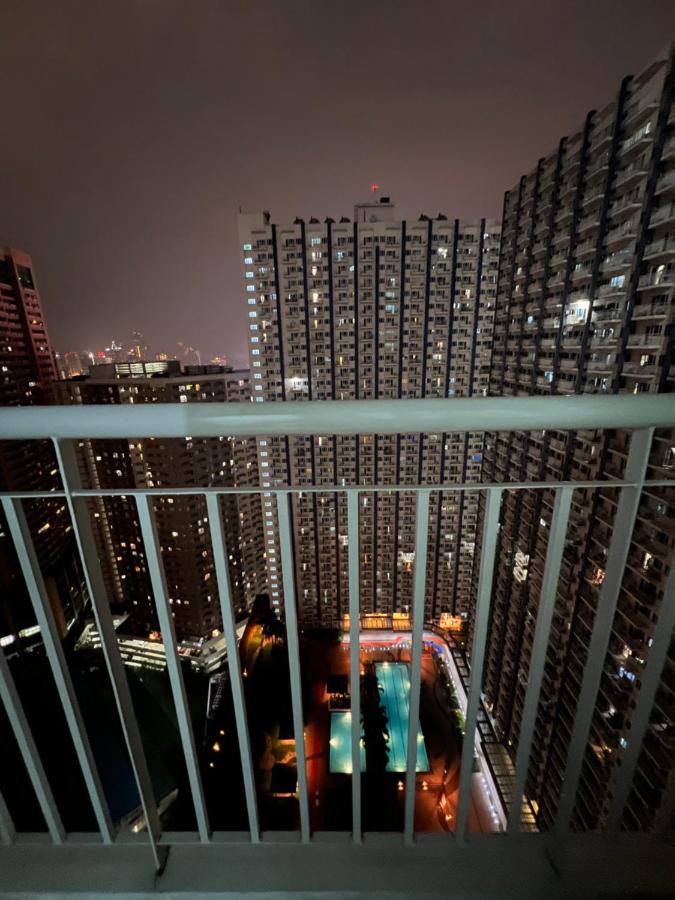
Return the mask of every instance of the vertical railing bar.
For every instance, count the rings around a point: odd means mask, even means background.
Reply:
[[[39,563],[21,500],[2,498],[2,505],[22,573],[41,634],[45,650],[64,712],[67,724],[95,817],[104,843],[113,843],[114,831],[102,786],[68,666],[54,620]]]
[[[4,652],[0,648],[0,697],[3,703],[28,775],[34,790],[49,833],[54,843],[59,844],[65,841],[66,833],[48,780],[9,667]]]
[[[294,563],[292,548],[290,506],[292,502],[292,494],[277,494],[277,505],[285,615],[294,733],[295,737],[299,792],[299,805],[302,842],[310,841],[310,828],[303,713],[297,613],[295,591]]]
[[[456,837],[461,844],[465,840],[470,799],[472,771],[476,729],[481,695],[483,670],[485,655],[499,524],[500,507],[503,493],[503,489],[488,492],[482,538],[478,593],[476,608],[466,717],[461,759],[459,795],[457,810]]]
[[[412,635],[411,646],[409,715],[407,743],[405,797],[404,843],[410,845],[414,839],[414,828],[416,777],[418,753],[418,737],[421,684],[421,671],[427,566],[430,489],[419,489],[417,493],[416,528],[414,572]]]
[[[360,843],[362,839],[361,790],[361,767],[360,756],[361,734],[360,671],[360,616],[359,531],[359,490],[350,490],[347,497],[348,513],[348,551],[350,667],[351,725],[352,793],[352,834],[354,843]]]
[[[7,845],[13,844],[16,831],[12,818],[3,796],[0,792],[0,843]]]
[[[621,487],[607,558],[605,575],[600,590],[578,702],[571,736],[555,825],[555,831],[563,835],[569,828],[571,819],[604,664],[609,644],[612,626],[631,542],[653,438],[654,428],[635,430],[632,436],[624,478],[635,483],[635,487]]]
[[[124,666],[119,647],[100,562],[86,497],[73,497],[72,491],[82,486],[73,443],[69,440],[54,440],[53,442],[74,535],[78,549],[96,626],[101,643],[101,648],[120,722],[148,831],[149,840],[157,871],[163,866],[158,844],[161,834],[161,826],[153,786]]]
[[[607,831],[616,832],[620,827],[622,815],[631,790],[633,779],[661,679],[668,655],[675,625],[675,564],[671,563],[670,571],[667,579],[658,617],[653,635],[653,642],[648,655],[645,669],[640,678],[641,686],[637,698],[636,707],[631,718],[630,731],[627,737],[627,746],[619,766],[606,825]]]
[[[244,691],[232,598],[230,573],[227,563],[227,548],[222,525],[218,495],[210,494],[206,496],[206,502],[223,625],[226,646],[227,658],[240,754],[251,841],[257,844],[260,840],[260,831],[257,806],[254,773],[244,695]]]
[[[199,835],[202,843],[210,840],[208,819],[187,698],[178,655],[175,630],[170,605],[156,526],[149,498],[145,494],[136,496],[142,539],[158,616],[177,720]]]
[[[516,759],[516,770],[513,797],[508,816],[507,830],[511,834],[520,832],[522,801],[527,776],[542,682],[543,678],[551,625],[556,602],[556,594],[574,490],[569,486],[556,491],[533,641],[533,648],[529,670]]]

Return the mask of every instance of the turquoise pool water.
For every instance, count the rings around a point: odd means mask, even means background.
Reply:
[[[331,730],[329,760],[330,773],[351,773],[352,769],[351,752],[351,712],[331,712]],[[360,761],[361,771],[365,771],[365,749],[362,740],[360,750]],[[363,738],[363,730],[360,734]]]
[[[403,663],[378,663],[375,667],[378,681],[382,687],[382,704],[387,714],[389,737],[389,758],[386,769],[391,772],[406,772],[407,736],[409,716],[410,683],[407,664]],[[329,761],[329,765],[331,773],[351,773],[351,712],[332,712],[331,717],[331,731]],[[422,733],[418,728],[418,749],[416,771],[429,771],[429,763]],[[365,751],[362,743],[361,748],[361,770],[365,771]]]

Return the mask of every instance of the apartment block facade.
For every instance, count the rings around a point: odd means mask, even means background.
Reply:
[[[488,384],[500,233],[495,221],[460,222],[441,215],[400,222],[388,198],[355,206],[354,217],[275,224],[268,213],[239,215],[242,274],[248,313],[252,393],[255,402],[466,396],[485,394]],[[261,487],[325,485],[325,491],[294,496],[292,514],[296,585],[302,622],[307,626],[338,626],[348,610],[346,498],[331,491],[331,486],[357,484],[362,486],[448,483],[480,479],[483,435],[405,434],[337,436],[258,440]],[[405,614],[411,605],[414,552],[415,497],[406,493],[362,493],[360,500],[361,613]],[[477,494],[432,497],[426,617],[438,619],[442,613],[465,613],[473,569]],[[263,498],[268,582],[273,604],[280,607],[283,597],[275,503],[270,495]]]
[[[32,259],[26,252],[12,248],[0,248],[0,406],[46,405],[55,402],[54,387],[57,377],[54,354],[49,339]],[[26,501],[24,507],[42,570],[48,595],[59,631],[64,634],[86,605],[86,591],[72,536],[69,532],[65,503],[61,500]],[[55,490],[60,485],[52,446],[47,441],[0,441],[0,488],[24,490]],[[34,632],[33,614],[3,516],[0,511],[0,635],[9,643],[19,642],[24,632]]]
[[[187,494],[170,495],[170,488],[255,486],[258,476],[255,440],[224,435],[212,438],[175,440],[143,439],[119,442],[90,440],[79,442],[79,460],[83,483],[93,488],[164,487],[169,495],[155,498],[153,503],[172,611],[178,640],[200,642],[222,628],[204,497]],[[181,369],[179,361],[139,361],[93,366],[88,376],[60,383],[63,402],[75,404],[119,404],[209,402],[250,402],[251,393],[248,373],[217,366],[197,366]],[[113,607],[130,613],[132,633],[145,638],[158,628],[133,496],[118,496],[91,502],[110,600]],[[261,505],[257,494],[224,495],[221,500],[222,521],[228,550],[233,603],[237,615],[242,616],[264,584]]]
[[[603,109],[590,112],[578,132],[565,138],[505,195],[490,386],[491,396],[673,392],[675,380],[675,116],[672,54],[622,82],[615,99]],[[675,550],[675,490],[644,490],[614,621],[571,824],[578,830],[594,829],[605,821],[621,756],[631,739],[630,724],[660,607],[675,600],[664,593]],[[559,805],[570,738],[617,506],[617,490],[582,490],[575,491],[557,596],[526,791],[541,830],[552,830]],[[512,492],[504,496],[484,682],[485,701],[496,731],[515,760],[553,505],[553,492]],[[608,484],[625,472],[629,434],[621,431],[550,432],[488,434],[483,474],[485,481],[607,480]],[[641,830],[672,823],[675,813],[675,658],[671,647],[621,826]],[[675,438],[672,433],[655,433],[647,478],[671,478],[675,471]]]

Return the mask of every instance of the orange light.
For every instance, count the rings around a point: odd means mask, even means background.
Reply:
[[[221,748],[219,742],[216,741],[213,745],[212,749],[214,753],[215,752],[220,752]]]

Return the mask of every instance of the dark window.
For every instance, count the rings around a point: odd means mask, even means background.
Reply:
[[[12,284],[11,270],[8,261],[0,258],[0,282],[7,284]]]
[[[31,289],[35,289],[32,272],[28,267],[22,266],[17,266],[17,270],[20,284],[25,288]]]

